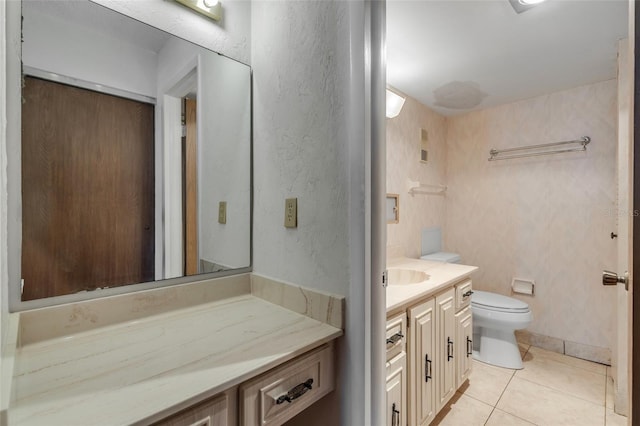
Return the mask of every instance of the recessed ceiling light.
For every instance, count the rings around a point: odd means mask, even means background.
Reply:
[[[528,10],[536,6],[540,3],[541,3],[546,0],[509,0],[510,3],[514,10],[519,14]]]

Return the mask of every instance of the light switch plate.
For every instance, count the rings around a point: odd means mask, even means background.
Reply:
[[[288,228],[297,228],[297,198],[290,198],[285,200],[285,219],[284,226]]]
[[[226,224],[226,213],[227,205],[226,201],[220,201],[219,203],[218,222],[218,223],[222,224]]]

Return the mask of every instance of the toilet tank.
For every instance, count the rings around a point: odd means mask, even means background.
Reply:
[[[422,231],[422,254],[421,259],[449,263],[460,263],[461,259],[460,255],[441,251],[442,247],[442,231],[440,226],[434,226],[436,227],[424,228]]]

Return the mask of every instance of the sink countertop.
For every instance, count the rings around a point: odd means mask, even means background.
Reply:
[[[243,294],[224,299],[63,336],[40,340],[17,346],[13,371],[12,398],[8,412],[10,425],[46,425],[50,426],[139,424],[153,422],[241,383],[343,334],[341,329],[269,302],[252,294]]]
[[[465,265],[407,258],[393,258],[387,260],[387,269],[395,268],[419,270],[428,274],[429,278],[425,281],[421,283],[411,284],[388,285],[386,289],[386,302],[387,314],[394,314],[405,309],[414,302],[421,299],[435,294],[441,290],[459,281],[475,272],[479,267]]]

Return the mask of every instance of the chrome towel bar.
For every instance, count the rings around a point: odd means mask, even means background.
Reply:
[[[488,159],[490,161],[536,156],[570,152],[586,151],[587,147],[591,140],[589,136],[585,136],[580,139],[543,144],[525,146],[521,147],[496,150],[498,149],[491,149],[489,153],[490,155]],[[580,147],[569,148],[565,149],[553,149],[551,148],[564,146],[566,145],[580,145]],[[502,155],[506,153],[512,153],[515,152],[521,152],[523,153],[516,154]]]

